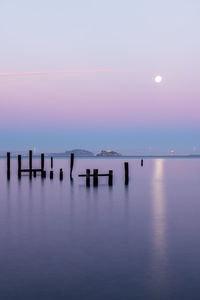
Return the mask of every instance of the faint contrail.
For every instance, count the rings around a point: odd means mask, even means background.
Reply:
[[[51,71],[33,72],[27,72],[9,73],[0,73],[0,77],[14,77],[27,76],[44,75],[63,74],[81,74],[100,73],[116,73],[125,72],[129,72],[132,70],[122,69],[90,69],[88,70],[67,70]]]

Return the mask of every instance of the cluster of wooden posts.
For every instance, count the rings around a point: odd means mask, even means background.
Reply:
[[[35,177],[36,177],[38,173],[40,174],[42,178],[46,178],[46,171],[44,167],[45,166],[44,161],[44,153],[41,154],[41,163],[40,168],[33,168],[32,157],[32,150],[29,150],[29,167],[25,169],[23,168],[22,167],[22,156],[20,155],[18,155],[18,177],[21,178],[21,177],[24,173],[28,173],[30,178]],[[11,160],[10,152],[7,152],[7,178],[10,179],[10,173],[11,175],[10,168],[10,158]],[[70,179],[72,179],[72,173],[74,162],[74,155],[75,154],[71,153],[70,162]],[[50,179],[53,179],[54,175],[53,166],[53,157],[51,157],[51,169],[49,175]],[[61,167],[59,175],[61,181],[62,179],[63,181],[63,171]]]
[[[90,185],[90,177],[93,177],[93,185],[94,187],[98,186],[98,177],[102,177],[104,176],[108,177],[108,185],[111,186],[113,185],[113,170],[109,170],[109,173],[107,174],[100,174],[98,173],[98,169],[94,169],[93,172],[93,174],[90,173],[90,169],[86,169],[86,174],[80,174],[79,177],[85,177],[86,179],[86,186],[89,187]]]
[[[40,174],[42,178],[46,178],[46,171],[44,167],[45,166],[44,161],[44,153],[41,154],[41,164],[40,168],[33,168],[32,159],[32,150],[29,150],[29,168],[23,169],[22,166],[22,156],[18,154],[18,176],[20,179],[23,174],[24,173],[28,173],[30,178],[35,177],[36,177],[38,173]],[[85,177],[86,181],[86,187],[90,187],[90,182],[91,176],[93,179],[93,186],[96,187],[98,186],[98,178],[101,177],[108,177],[108,185],[111,186],[113,185],[113,170],[109,170],[109,172],[107,173],[100,174],[97,169],[93,169],[93,173],[91,173],[90,169],[86,169],[86,173],[84,174],[80,174],[77,176],[81,177]],[[128,162],[124,162],[124,167],[125,185],[129,185],[129,166]],[[11,167],[10,161],[11,157],[10,152],[7,152],[7,178],[10,179],[10,165]],[[70,160],[70,180],[73,180],[72,174],[74,163],[74,153],[71,153]],[[53,166],[53,157],[51,157],[51,171],[50,169],[49,175],[50,179],[53,179],[54,175]],[[59,174],[60,181],[61,180],[63,180],[63,171],[61,167]],[[141,161],[141,165],[143,168],[143,158]]]

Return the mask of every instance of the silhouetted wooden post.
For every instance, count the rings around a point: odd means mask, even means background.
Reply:
[[[98,169],[94,169],[93,172],[93,186],[96,187],[98,186]]]
[[[41,156],[41,170],[44,170],[44,153],[42,153]]]
[[[53,171],[51,169],[50,174],[50,179],[53,179]]]
[[[18,176],[20,179],[21,175],[21,155],[18,155]]]
[[[41,171],[41,176],[42,178],[46,178],[46,171],[44,170]]]
[[[90,169],[86,169],[86,187],[90,187]]]
[[[51,157],[51,169],[53,169],[53,157]]]
[[[108,183],[109,186],[112,186],[113,184],[113,171],[111,170],[109,170]]]
[[[128,162],[126,162],[124,163],[125,173],[125,185],[128,185],[129,181],[129,169]]]
[[[143,168],[143,159],[141,159],[141,165]]]
[[[60,180],[63,180],[63,171],[64,170],[60,169]]]
[[[70,178],[72,181],[73,177],[72,179],[72,174],[74,163],[74,153],[71,153],[70,162]]]
[[[32,177],[32,150],[29,150],[29,177]]]
[[[33,172],[33,176],[36,177],[37,175],[37,173],[35,169]]]
[[[7,152],[7,176],[9,179],[10,175],[10,152]]]

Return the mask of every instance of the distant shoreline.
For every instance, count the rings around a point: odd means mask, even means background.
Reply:
[[[158,155],[130,155],[112,156],[78,156],[78,155],[74,157],[80,159],[126,159],[130,158],[147,159],[165,158],[170,159],[183,158],[194,159],[200,159],[200,155]],[[70,156],[68,155],[47,154],[46,154],[45,153],[45,157],[48,158],[52,157],[57,158],[70,158]],[[17,159],[17,155],[11,153],[11,158],[13,159]],[[40,158],[40,154],[33,154],[33,158]],[[5,158],[6,158],[6,155],[0,155],[0,159]],[[23,158],[29,158],[29,156],[27,155],[22,155]]]

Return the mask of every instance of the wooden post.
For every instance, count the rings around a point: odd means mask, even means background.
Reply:
[[[51,169],[50,174],[50,179],[53,179],[53,171]]]
[[[141,167],[143,167],[143,159],[141,159]]]
[[[29,150],[29,176],[31,179],[32,175],[32,150]]]
[[[53,169],[53,157],[51,157],[51,169]]]
[[[21,155],[18,155],[18,176],[20,179],[21,175]]]
[[[44,170],[41,171],[41,176],[42,178],[46,178],[46,171]]]
[[[63,180],[63,171],[64,170],[60,169],[60,180]]]
[[[96,187],[98,186],[98,169],[94,169],[93,172],[93,186]]]
[[[73,177],[72,179],[72,174],[74,163],[74,153],[71,153],[70,160],[70,178],[72,181]]]
[[[125,173],[125,185],[128,185],[129,181],[129,169],[128,162],[126,162],[124,163]]]
[[[35,169],[33,172],[33,176],[36,177],[37,175],[37,171]]]
[[[42,153],[41,156],[41,170],[44,170],[44,153]]]
[[[109,170],[108,183],[109,186],[112,186],[113,184],[113,170]]]
[[[7,152],[7,177],[10,177],[10,152]]]
[[[86,169],[86,187],[90,187],[90,169]]]

